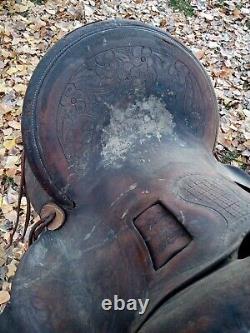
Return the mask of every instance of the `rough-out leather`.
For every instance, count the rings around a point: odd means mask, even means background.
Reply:
[[[47,202],[54,202],[64,210],[67,220],[59,230],[44,232],[23,257],[14,280],[10,303],[0,317],[0,332],[17,333],[142,332],[186,332],[246,332],[250,330],[249,283],[250,276],[249,243],[250,220],[249,177],[242,171],[219,164],[212,154],[218,126],[217,104],[211,83],[199,62],[181,43],[162,31],[135,21],[115,20],[91,24],[76,30],[66,36],[49,51],[35,70],[25,97],[22,124],[22,129],[26,159],[26,186],[33,205],[38,213]],[[102,299],[113,299],[115,294],[124,299],[149,299],[149,304],[143,316],[136,311],[104,311],[101,306]]]

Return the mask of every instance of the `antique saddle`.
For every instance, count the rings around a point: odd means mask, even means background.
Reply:
[[[192,53],[174,38],[158,29],[135,21],[112,20],[87,25],[72,32],[59,41],[46,55],[35,70],[25,97],[22,122],[25,157],[25,184],[26,194],[41,217],[41,221],[33,227],[29,249],[22,259],[13,282],[11,300],[0,317],[0,332],[23,333],[138,332],[142,333],[167,332],[185,333],[250,332],[250,194],[250,177],[241,170],[220,164],[212,154],[219,122],[216,101],[212,86],[204,70]],[[101,306],[103,299],[113,299],[114,294],[125,300],[134,299],[150,300],[144,314],[126,309],[105,311]]]

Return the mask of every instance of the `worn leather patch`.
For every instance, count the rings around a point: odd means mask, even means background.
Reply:
[[[145,211],[134,220],[135,225],[145,242],[146,246],[147,246],[152,259],[153,265],[156,270],[164,265],[188,245],[191,241],[191,237],[185,229],[175,217],[165,208],[160,204],[155,204]]]

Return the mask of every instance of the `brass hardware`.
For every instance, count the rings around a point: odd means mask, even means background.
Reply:
[[[51,215],[51,214],[55,214],[55,216],[52,221],[48,224],[47,229],[52,231],[55,230],[59,229],[64,223],[65,221],[65,214],[63,210],[58,206],[54,203],[52,202],[44,205],[41,210],[40,215],[41,219],[45,219]]]

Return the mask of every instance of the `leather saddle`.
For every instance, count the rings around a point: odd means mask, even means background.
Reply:
[[[174,38],[158,29],[135,21],[113,20],[87,25],[68,34],[47,53],[34,72],[25,97],[22,121],[22,130],[26,160],[25,169],[26,191],[36,211],[45,217],[53,213],[43,232],[38,236],[22,259],[13,282],[11,300],[0,317],[0,332],[17,333],[142,332],[200,332],[245,332],[250,330],[250,235],[250,177],[241,170],[220,164],[213,155],[219,121],[216,100],[211,83],[203,68],[190,51]],[[122,311],[102,309],[103,299],[113,299],[115,294],[126,301],[130,299],[150,300],[144,314],[126,308]]]

